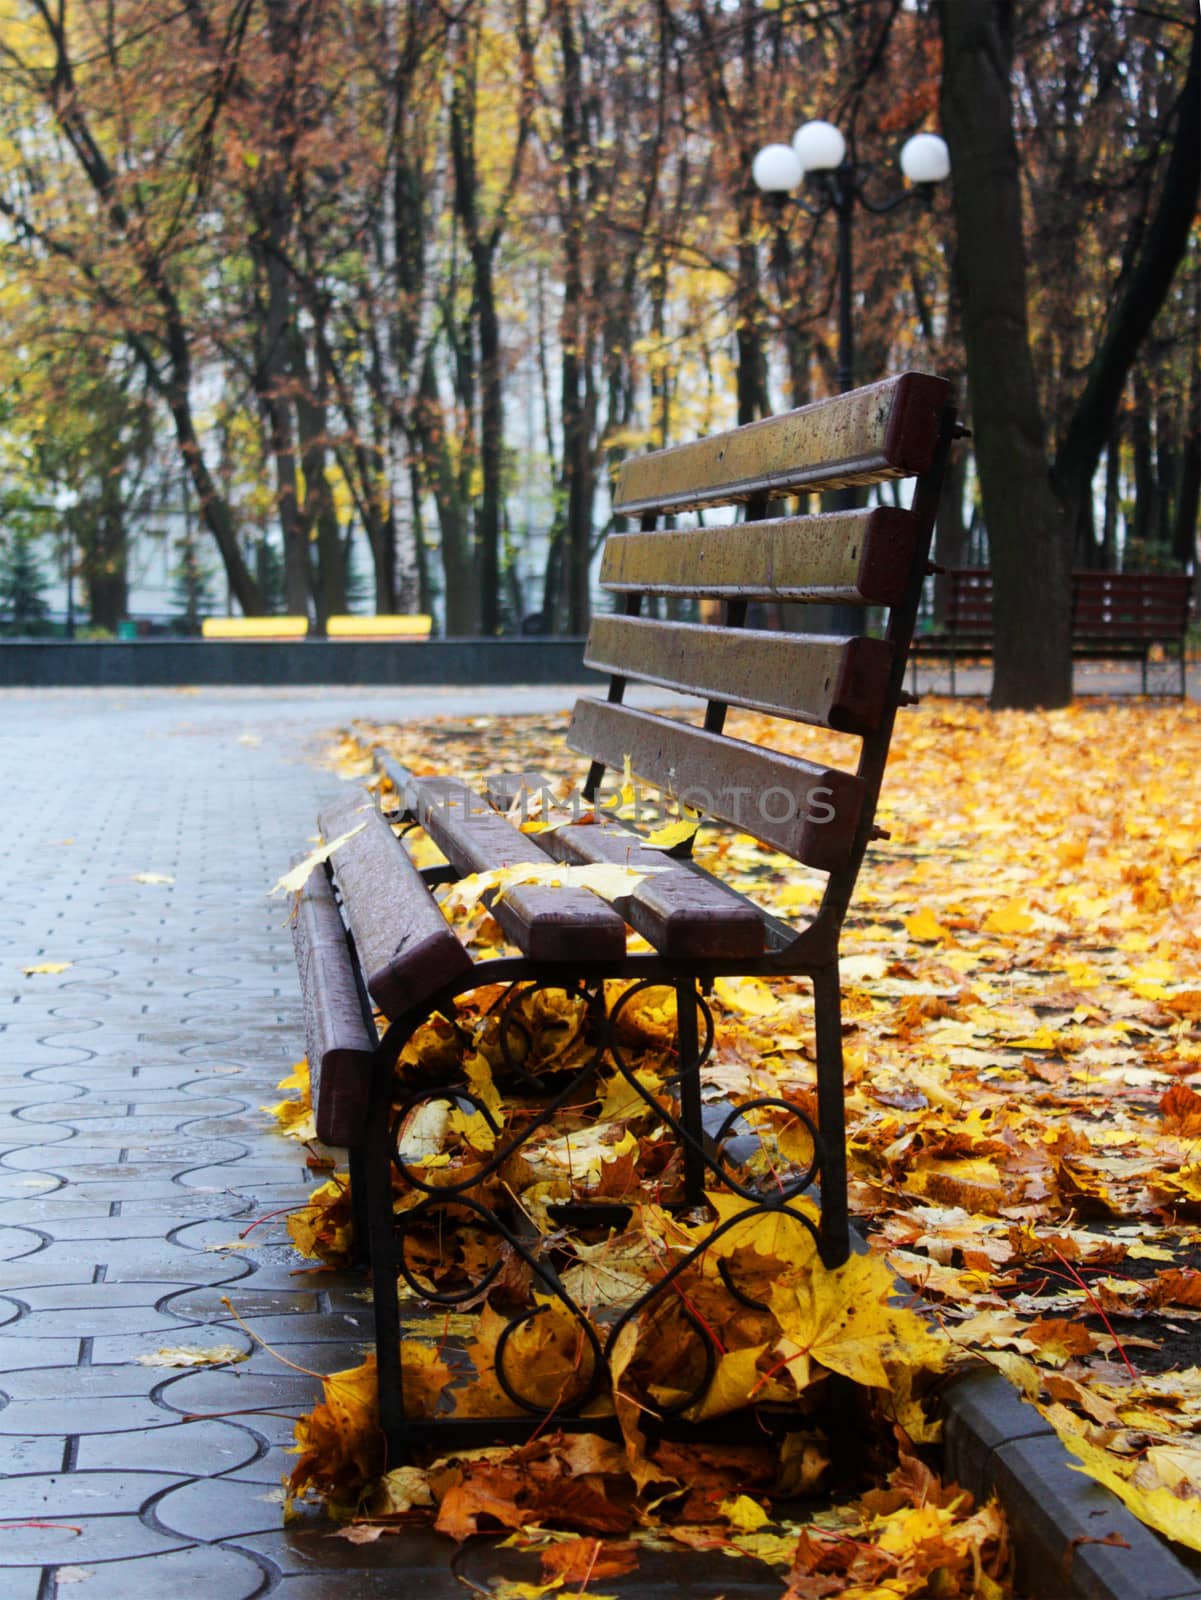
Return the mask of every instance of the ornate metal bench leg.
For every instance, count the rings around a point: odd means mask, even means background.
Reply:
[[[688,1137],[683,1150],[686,1201],[691,1207],[704,1203],[705,1167],[703,1155],[703,1126],[699,1071],[700,1055],[697,1018],[698,1010],[695,984],[692,978],[676,982],[677,1030],[680,1070],[680,1119]]]
[[[387,1442],[387,1468],[404,1464],[406,1435],[400,1361],[400,1326],[395,1264],[391,1173],[392,1143],[389,1098],[392,1065],[377,1064],[373,1083],[367,1137],[363,1160],[368,1221],[378,1375],[380,1426]]]
[[[826,1267],[836,1267],[849,1256],[849,1240],[846,1183],[846,1163],[840,984],[837,964],[814,972],[814,990],[817,1060],[818,1120],[821,1142],[821,1256]]]

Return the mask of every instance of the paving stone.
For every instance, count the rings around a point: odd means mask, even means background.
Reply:
[[[43,1571],[41,1565],[26,1567],[11,1567],[4,1569],[3,1577],[5,1600],[40,1600]]]
[[[35,1564],[83,1566],[95,1562],[124,1562],[132,1558],[179,1548],[182,1542],[179,1537],[161,1534],[148,1527],[136,1514],[41,1518],[37,1526],[12,1525],[6,1528],[0,1554],[0,1568]],[[126,1588],[126,1597],[136,1592]]]
[[[160,1212],[146,1214],[133,1214],[124,1207],[119,1216],[112,1216],[105,1212],[98,1216],[68,1217],[58,1221],[46,1221],[41,1226],[41,1230],[55,1243],[68,1243],[95,1240],[117,1243],[139,1240],[162,1240],[169,1229],[172,1210],[165,1202]]]
[[[69,1310],[89,1314],[116,1309],[152,1307],[165,1296],[163,1285],[153,1282],[123,1281],[118,1283],[101,1282],[32,1287],[21,1293],[20,1300],[33,1312]]]
[[[5,1335],[0,1343],[0,1388],[4,1387],[2,1373],[9,1370],[22,1370],[34,1367],[73,1366],[78,1363],[80,1339],[56,1339],[50,1346],[44,1339],[26,1338],[21,1335],[21,1324],[16,1329]]]
[[[260,1162],[253,1164],[232,1162],[198,1167],[187,1172],[180,1180],[185,1187],[228,1186],[242,1192],[250,1190],[258,1194],[268,1193],[280,1186],[288,1186],[288,1192],[306,1198],[312,1187],[311,1177],[300,1158],[274,1163]]]
[[[55,1220],[83,1218],[103,1218],[109,1215],[109,1200],[98,1201],[75,1190],[64,1188],[52,1195],[31,1197],[19,1201],[21,1222],[33,1225],[51,1224]]]
[[[167,1532],[200,1542],[214,1542],[277,1529],[282,1516],[283,1494],[278,1484],[270,1488],[219,1478],[203,1478],[174,1487],[156,1503],[154,1510],[155,1524]]]
[[[39,1231],[26,1228],[0,1225],[0,1260],[8,1262],[29,1256],[44,1247],[46,1237]]]
[[[320,1386],[314,1379],[280,1368],[274,1373],[244,1373],[241,1365],[227,1368],[200,1369],[173,1378],[158,1391],[159,1404],[182,1415],[214,1416],[220,1412],[233,1411],[243,1412],[272,1409],[296,1416],[308,1410],[320,1395]],[[0,1412],[0,1424],[6,1413]]]
[[[208,1219],[227,1218],[231,1224],[253,1220],[254,1209],[245,1197],[228,1191],[211,1194],[201,1194],[183,1189],[176,1185],[161,1185],[161,1192],[150,1194],[142,1190],[134,1194],[115,1194],[112,1198],[121,1200],[122,1216],[155,1216],[170,1219],[169,1226],[191,1217]]]
[[[9,1328],[23,1338],[39,1338],[53,1342],[84,1337],[94,1338],[121,1333],[142,1333],[177,1334],[181,1321],[156,1312],[151,1306],[134,1305],[30,1312],[22,1317],[18,1323],[8,1323],[0,1327],[0,1365],[5,1364],[4,1347]],[[161,1289],[160,1285],[150,1287]]]
[[[168,1282],[195,1285],[224,1284],[232,1286],[251,1272],[250,1264],[231,1255],[200,1254],[152,1236],[117,1241],[100,1238],[52,1242],[34,1254],[0,1265],[0,1286],[25,1284],[90,1283],[98,1266],[103,1265],[105,1284],[129,1281],[163,1284]]]
[[[247,1198],[228,1189],[206,1193],[183,1188],[168,1177],[149,1178],[131,1169],[125,1174],[118,1166],[107,1168],[107,1178],[103,1181],[72,1181],[65,1192],[91,1207],[93,1213],[117,1201],[133,1213],[153,1207],[162,1212],[167,1201],[177,1218],[186,1215],[210,1215],[225,1203],[214,1198],[219,1195],[228,1196],[229,1203],[236,1207],[247,1207]]]
[[[286,1222],[283,1217],[260,1223],[248,1237],[250,1242],[238,1238],[237,1232],[231,1231],[230,1223],[224,1217],[209,1217],[199,1221],[181,1223],[171,1229],[171,1238],[180,1245],[195,1250],[206,1251],[210,1246],[238,1244],[239,1249],[236,1253],[245,1253],[251,1257],[274,1240],[278,1243],[287,1241]]]
[[[45,1197],[64,1187],[61,1175],[46,1171],[34,1173],[0,1170],[0,1199],[6,1200],[17,1199],[22,1200],[29,1197]]]
[[[89,1400],[85,1408],[77,1399],[13,1400],[0,1413],[0,1435],[67,1437],[77,1433],[106,1434],[171,1425],[176,1419],[174,1414],[145,1397],[125,1397]]]
[[[22,1121],[12,1114],[0,1117],[0,1155],[28,1146],[53,1146],[76,1137],[74,1128],[60,1123]]]
[[[342,1370],[361,1364],[372,1345],[360,1338],[344,1341],[330,1341],[322,1343],[293,1343],[285,1341],[272,1341],[270,1348],[256,1346],[249,1360],[241,1364],[243,1372],[267,1374],[279,1370],[279,1358],[283,1357],[289,1362],[310,1372],[325,1374]],[[0,1389],[5,1382],[0,1374]]]
[[[175,1321],[168,1328],[135,1333],[94,1336],[91,1341],[92,1365],[117,1365],[138,1360],[139,1356],[155,1354],[164,1347],[182,1347],[202,1349],[233,1346],[250,1349],[254,1343],[232,1323],[190,1323]],[[5,1346],[0,1345],[0,1358]]]
[[[177,1417],[169,1425],[141,1431],[81,1436],[77,1442],[76,1469],[82,1471],[97,1469],[125,1470],[132,1469],[191,1477],[252,1471],[255,1461],[270,1454],[251,1431],[230,1421],[180,1422]]]
[[[71,1399],[90,1404],[92,1400],[133,1396],[147,1398],[171,1371],[134,1364],[107,1366],[87,1365],[10,1369],[0,1374],[0,1390],[15,1402],[49,1399]]]
[[[6,1480],[10,1474],[51,1473],[62,1469],[65,1451],[65,1440],[52,1436],[0,1436],[0,1472]]]
[[[252,1277],[248,1285],[238,1285],[228,1296],[239,1315],[245,1319],[282,1316],[291,1313],[308,1313],[318,1310],[318,1301],[315,1293],[295,1290],[255,1290]],[[198,1320],[207,1318],[228,1319],[231,1313],[224,1303],[225,1291],[211,1288],[184,1291],[170,1296],[163,1301],[163,1308],[179,1316]]]
[[[297,1463],[297,1456],[290,1440],[267,1446],[260,1455],[245,1464],[223,1475],[230,1481],[256,1484],[268,1488],[280,1488],[290,1476]]]
[[[59,1594],[62,1600],[78,1595],[79,1600],[158,1600],[179,1600],[180,1595],[190,1593],[203,1600],[251,1600],[267,1592],[270,1579],[266,1571],[251,1556],[234,1549],[203,1547],[177,1550],[138,1559],[127,1559],[87,1569],[88,1576],[77,1587],[67,1587],[60,1578]],[[349,1595],[338,1600],[352,1600]]]
[[[6,1521],[52,1519],[58,1520],[91,1515],[126,1515],[139,1512],[152,1498],[174,1488],[184,1480],[177,1476],[145,1472],[76,1470],[69,1472],[8,1478],[5,1484],[4,1515]]]

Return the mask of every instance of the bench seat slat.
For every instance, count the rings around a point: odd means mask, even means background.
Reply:
[[[699,441],[628,459],[622,464],[613,509],[620,516],[693,509],[752,498],[881,481],[925,472],[933,462],[949,389],[945,380],[919,373],[906,374]]]
[[[470,956],[447,922],[418,871],[365,790],[322,811],[318,823],[326,838],[335,838],[365,822],[363,829],[335,852],[332,863],[370,995],[391,1020],[471,968]]]
[[[625,921],[610,905],[586,888],[526,885],[511,890],[491,906],[491,913],[511,940],[533,959],[547,961],[621,959],[626,949]],[[522,863],[552,860],[531,835],[527,837],[458,779],[425,778],[407,781],[407,802],[418,821],[460,873],[483,872]]]
[[[627,755],[637,776],[711,816],[729,822],[809,866],[830,872],[845,863],[864,803],[864,783],[855,775],[788,756],[667,718],[584,697],[577,701],[567,739],[569,748],[620,771]]]
[[[611,615],[594,618],[585,655],[587,666],[778,716],[852,733],[868,733],[878,725],[884,704],[891,661],[891,648],[885,640],[861,637],[841,638],[662,622]]]
[[[299,895],[292,927],[294,947],[301,983],[306,1044],[317,1135],[325,1144],[349,1148],[361,1142],[368,1108],[371,1069],[376,1042],[363,1016],[344,927],[325,868],[316,867]]]
[[[614,902],[628,923],[666,957],[677,959],[755,959],[765,951],[764,919],[758,910],[709,875],[674,862],[660,850],[647,848],[633,832],[614,824],[569,824],[540,835],[550,853],[561,861],[580,864],[611,863],[647,870],[650,875],[635,885],[630,894]]]
[[[640,592],[650,595],[698,595],[727,598],[893,605],[901,598],[912,564],[917,525],[913,513],[888,506],[862,510],[690,530],[611,535],[605,545],[600,576],[601,586],[612,592]]]

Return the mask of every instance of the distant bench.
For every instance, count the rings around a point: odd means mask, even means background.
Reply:
[[[329,638],[368,640],[424,640],[430,637],[432,618],[425,614],[386,614],[366,615],[337,614],[329,617],[326,631]],[[202,620],[202,637],[207,640],[244,640],[265,641],[304,638],[308,635],[309,623],[307,616],[297,615],[209,617]]]
[[[1179,666],[1179,696],[1187,694],[1186,638],[1189,625],[1192,578],[1187,574],[1076,572],[1072,578],[1071,646],[1073,659],[1139,659],[1141,666],[1141,693],[1147,694],[1147,665],[1153,646],[1175,647]],[[942,618],[936,631],[915,634],[911,650],[913,685],[916,690],[916,658],[949,660],[951,694],[956,692],[956,660],[993,654],[993,579],[988,569],[949,569],[939,581],[945,586]]]

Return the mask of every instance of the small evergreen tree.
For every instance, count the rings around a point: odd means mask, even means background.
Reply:
[[[180,630],[188,634],[198,634],[201,630],[201,618],[214,610],[211,589],[213,569],[200,561],[196,540],[189,531],[181,540],[178,547],[180,560],[172,573],[172,596]]]
[[[10,533],[0,553],[0,616],[5,633],[13,635],[41,634],[46,632],[49,607],[43,595],[45,580],[35,551],[33,535],[24,529]]]
[[[285,609],[285,583],[284,562],[282,551],[264,534],[254,545],[254,573],[266,608],[269,614],[282,614]]]

